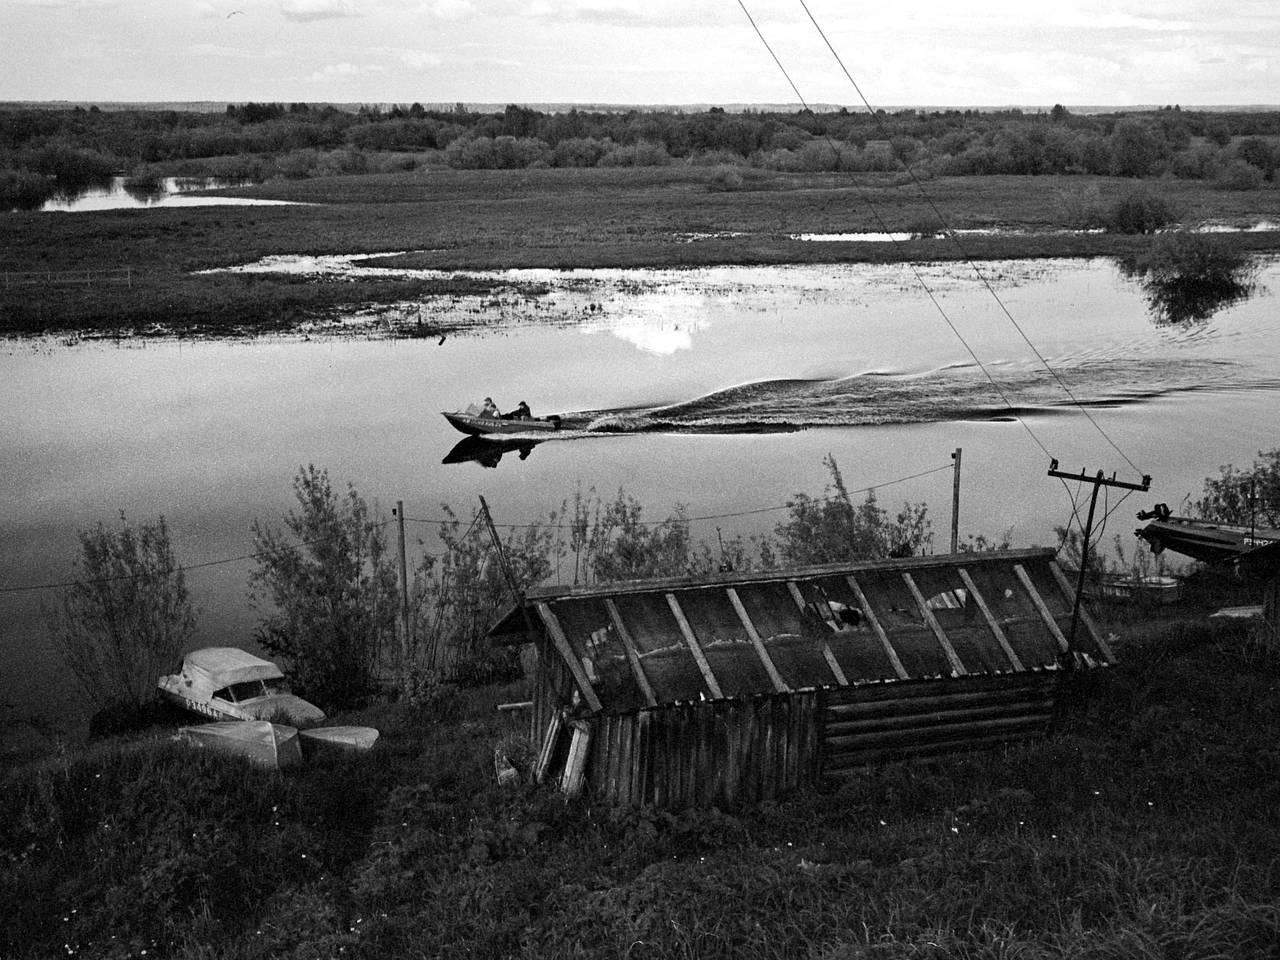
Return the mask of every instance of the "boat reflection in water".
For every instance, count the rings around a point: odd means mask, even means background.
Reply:
[[[476,462],[487,468],[496,468],[504,455],[515,452],[520,460],[526,460],[538,442],[525,440],[516,442],[479,436],[468,436],[453,447],[442,460],[442,464],[453,464],[467,462]]]

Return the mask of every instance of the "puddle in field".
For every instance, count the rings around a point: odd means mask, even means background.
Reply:
[[[245,181],[197,177],[168,177],[142,182],[134,181],[122,176],[111,177],[109,183],[65,197],[56,197],[45,202],[38,209],[43,212],[84,212],[119,209],[142,209],[158,207],[197,206],[214,206],[291,205],[293,201],[245,198],[202,194],[197,191],[247,185]]]

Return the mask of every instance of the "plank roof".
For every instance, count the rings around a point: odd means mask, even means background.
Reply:
[[[563,659],[589,708],[615,712],[676,703],[872,683],[1055,670],[1072,661],[1084,668],[1112,663],[1112,654],[1084,610],[1068,656],[1068,635],[1074,594],[1048,548],[888,560],[860,561],[776,571],[619,583],[596,587],[546,586],[528,591],[527,603],[530,620]],[[526,641],[526,615],[514,606],[490,632],[498,643]]]

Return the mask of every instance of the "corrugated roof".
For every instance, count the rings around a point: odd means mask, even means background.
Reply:
[[[790,570],[658,581],[635,581],[594,588],[542,587],[528,593],[529,615],[563,657],[590,709],[614,712],[693,700],[726,698],[864,683],[1056,669],[1066,651],[1073,592],[1048,549],[844,563]],[[1073,645],[1082,666],[1109,663],[1113,657],[1085,611]],[[524,640],[525,615],[514,607],[490,632],[500,640]]]

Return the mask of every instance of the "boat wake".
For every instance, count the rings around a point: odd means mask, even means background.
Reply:
[[[1056,415],[1077,407],[1120,407],[1193,391],[1280,388],[1280,378],[1242,383],[1239,363],[1214,359],[1171,363],[1157,359],[1122,360],[1101,358],[1084,360],[1057,372],[1072,394],[1042,369],[989,367],[998,384],[998,389],[974,365],[957,365],[920,374],[877,370],[835,379],[779,379],[738,385],[692,400],[640,408],[578,412],[565,415],[566,429],[547,439],[569,439],[587,435],[660,432],[711,433],[769,433],[828,427],[927,423],[970,420],[1002,421],[1018,417]]]

